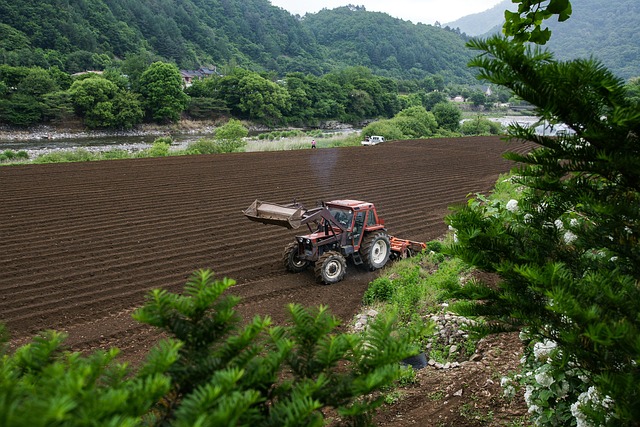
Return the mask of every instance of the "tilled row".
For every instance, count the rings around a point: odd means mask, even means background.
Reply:
[[[316,285],[311,274],[285,275],[280,260],[282,249],[296,232],[249,222],[240,213],[256,198],[281,203],[296,199],[311,207],[318,201],[343,198],[360,199],[375,202],[392,235],[424,241],[441,236],[445,229],[442,219],[449,205],[463,201],[467,193],[489,190],[498,175],[513,166],[499,157],[510,147],[497,138],[465,138],[388,143],[375,146],[300,151],[183,157],[0,168],[0,209],[2,245],[0,256],[0,321],[4,321],[17,339],[51,327],[78,332],[71,340],[80,347],[93,348],[108,335],[110,346],[116,338],[99,328],[111,318],[140,305],[148,290],[160,287],[179,292],[189,273],[198,268],[212,268],[218,275],[236,278],[240,284],[233,291],[248,298],[240,306],[243,314],[280,312],[286,302],[337,304],[337,314],[346,316],[356,310],[366,284],[360,277],[372,278],[354,268],[344,284],[326,287]]]

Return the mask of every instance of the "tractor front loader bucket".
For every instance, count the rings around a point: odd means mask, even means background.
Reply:
[[[295,204],[289,205],[282,205],[255,200],[248,208],[243,211],[245,216],[254,221],[266,224],[278,225],[290,229],[296,229],[301,226],[301,222],[306,211],[303,207]]]

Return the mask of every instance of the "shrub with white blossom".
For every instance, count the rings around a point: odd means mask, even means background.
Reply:
[[[456,286],[449,290],[460,301],[455,308],[465,316],[485,316],[485,331],[526,329],[532,342],[524,362],[521,381],[534,421],[540,425],[599,425],[640,426],[640,285],[640,116],[637,104],[627,98],[623,82],[594,60],[555,61],[551,53],[511,43],[497,37],[488,40],[473,40],[468,44],[482,53],[471,63],[480,69],[480,77],[494,84],[506,86],[518,96],[535,106],[537,115],[547,120],[567,124],[576,134],[558,136],[536,135],[534,129],[515,125],[509,129],[510,139],[517,141],[529,141],[535,149],[526,154],[509,153],[506,157],[521,164],[512,182],[521,190],[513,199],[517,201],[478,196],[449,216],[446,222],[456,230],[457,241],[451,244],[449,251],[479,269],[500,275],[499,283],[490,285]],[[535,355],[551,343],[556,346],[542,362]]]

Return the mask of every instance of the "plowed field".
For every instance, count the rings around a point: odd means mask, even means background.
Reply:
[[[312,208],[318,201],[343,198],[360,199],[375,203],[391,234],[423,242],[439,237],[447,230],[443,220],[451,204],[464,201],[467,193],[490,190],[498,175],[514,166],[500,157],[504,151],[525,151],[523,144],[508,144],[495,137],[480,137],[387,143],[371,147],[355,147],[297,151],[175,157],[64,164],[0,167],[0,320],[6,323],[12,335],[12,346],[22,344],[40,330],[54,329],[68,332],[68,342],[76,351],[115,346],[122,348],[125,359],[136,360],[156,341],[157,334],[131,320],[130,315],[151,289],[162,287],[178,293],[192,271],[209,267],[218,275],[237,279],[233,292],[243,298],[239,309],[245,318],[268,313],[278,322],[285,321],[285,304],[295,301],[307,305],[328,304],[334,313],[347,321],[359,308],[362,295],[373,274],[349,264],[346,279],[332,287],[315,283],[312,271],[296,275],[286,273],[281,262],[282,250],[296,232],[249,221],[240,212],[256,199],[286,203],[295,198]]]

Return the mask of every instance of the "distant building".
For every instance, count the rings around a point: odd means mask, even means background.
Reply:
[[[184,86],[188,87],[192,85],[194,80],[200,80],[213,75],[220,75],[217,70],[216,65],[211,67],[201,67],[196,70],[180,70],[181,78],[182,76]]]
[[[459,95],[451,99],[452,102],[462,103],[466,100],[461,96]]]

